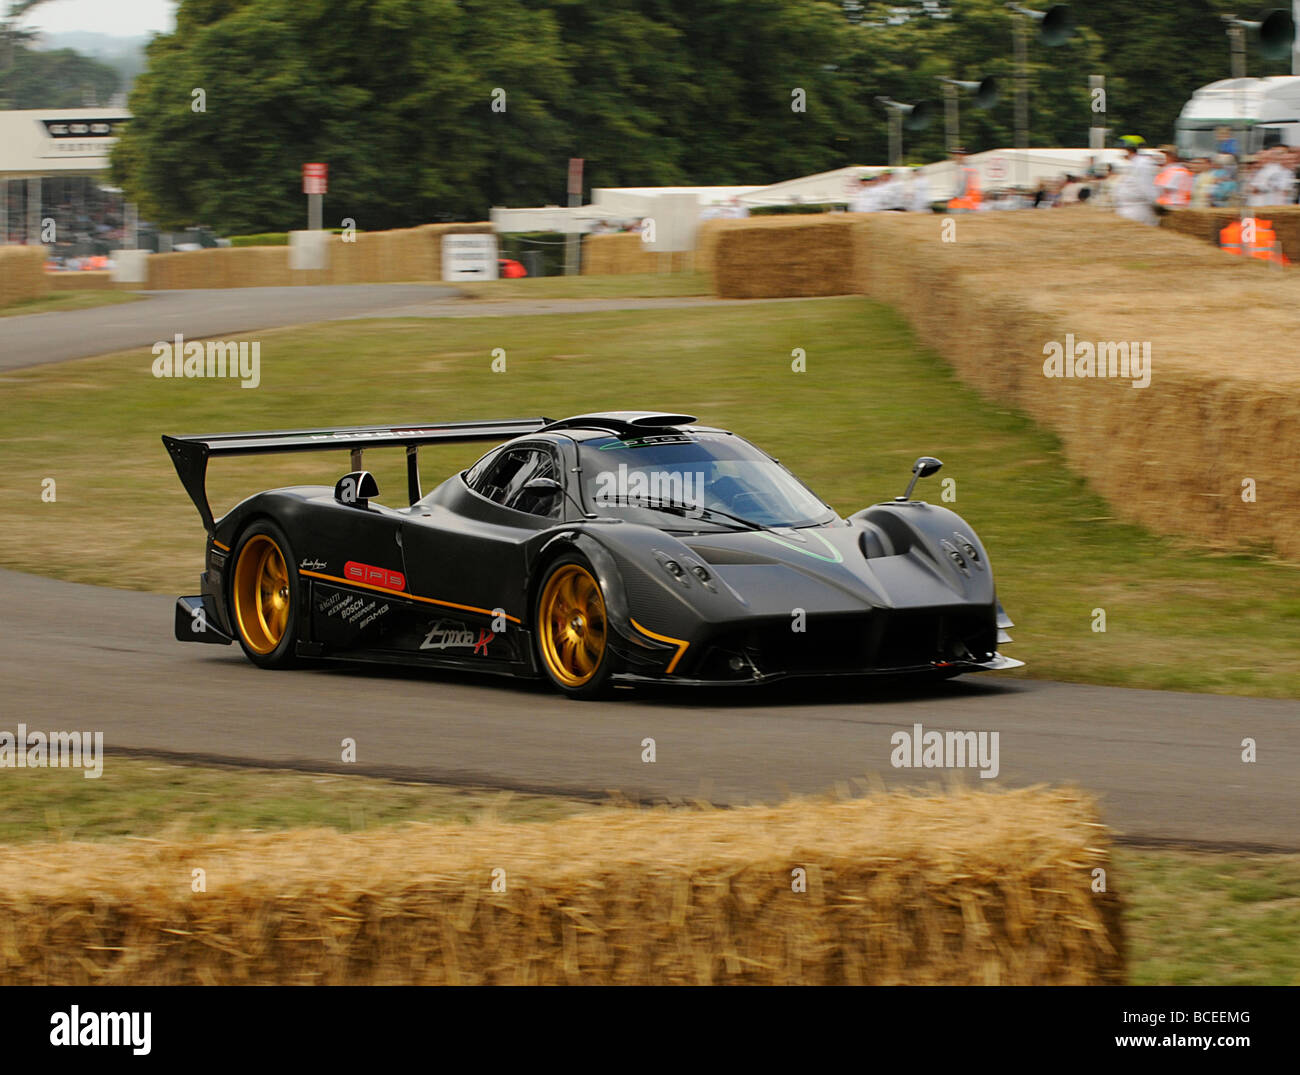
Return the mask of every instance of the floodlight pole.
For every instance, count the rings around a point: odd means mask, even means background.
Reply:
[[[1018,150],[1017,175],[1017,185],[1023,189],[1027,186],[1027,152],[1029,135],[1027,49],[1027,35],[1026,16],[1018,16],[1013,21],[1013,32],[1017,85],[1015,110],[1016,144]]]
[[[945,108],[945,131],[946,151],[950,157],[959,144],[959,100],[958,87],[956,83],[947,79],[941,79],[944,86]]]
[[[1107,129],[1105,98],[1105,75],[1089,75],[1090,101],[1089,105],[1091,118],[1089,140],[1090,149],[1101,152],[1104,148]],[[1099,90],[1102,104],[1101,109],[1093,109],[1092,101]]]
[[[902,146],[902,112],[892,107],[889,111],[889,154],[891,167],[897,167],[901,164]]]
[[[1246,109],[1244,81],[1247,76],[1246,60],[1245,25],[1233,15],[1224,15],[1231,54],[1231,70],[1235,85],[1234,94],[1236,117],[1234,132],[1237,137],[1238,160],[1236,188],[1234,198],[1237,208],[1244,213],[1247,202],[1244,185],[1244,165],[1247,152],[1248,127],[1245,113]]]

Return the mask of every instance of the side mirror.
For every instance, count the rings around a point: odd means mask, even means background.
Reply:
[[[921,478],[928,477],[939,471],[943,464],[939,459],[927,456],[921,456],[914,462],[912,469],[912,477],[906,490],[902,496],[895,498],[897,502],[905,502],[909,500],[917,481]]]
[[[544,477],[538,477],[526,482],[522,489],[526,491],[541,494],[549,492],[556,493],[562,492],[562,487],[559,482],[552,478]]]
[[[379,495],[378,485],[372,474],[367,471],[353,471],[340,478],[334,489],[334,498],[338,503],[364,509],[368,507],[368,500]]]

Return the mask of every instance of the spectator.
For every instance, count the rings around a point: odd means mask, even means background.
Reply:
[[[1210,192],[1210,203],[1212,207],[1220,208],[1232,205],[1236,199],[1238,187],[1236,160],[1229,154],[1220,152],[1215,159],[1215,167],[1211,173],[1213,177],[1213,185]]]
[[[949,212],[962,212],[978,210],[982,201],[977,170],[968,164],[965,147],[955,147],[952,157],[956,170],[956,180],[954,196],[948,203]]]
[[[1295,195],[1295,174],[1285,165],[1285,151],[1280,145],[1264,151],[1260,156],[1260,163],[1247,182],[1248,204],[1252,207],[1277,206],[1292,203]]]
[[[1166,209],[1178,209],[1185,208],[1190,204],[1193,184],[1193,174],[1182,162],[1175,147],[1170,145],[1162,147],[1165,163],[1156,176],[1154,182],[1158,192],[1156,204]]]
[[[1296,201],[1300,201],[1300,146],[1292,146],[1287,150],[1285,164],[1292,172],[1294,180],[1294,184],[1293,188],[1297,193]]]
[[[1090,205],[1109,209],[1114,207],[1114,185],[1116,181],[1116,174],[1109,164],[1102,164],[1098,167],[1096,180],[1091,186]]]
[[[1217,181],[1209,159],[1204,157],[1198,157],[1191,161],[1191,170],[1193,177],[1190,204],[1191,208],[1208,208],[1212,206],[1211,195]]]
[[[865,173],[860,176],[857,189],[849,204],[849,212],[871,212],[876,209],[877,199],[874,189],[873,178]]]
[[[908,194],[906,204],[908,210],[914,212],[932,212],[932,205],[928,179],[919,169],[913,168],[908,171]]]
[[[1125,167],[1116,184],[1114,192],[1114,202],[1118,215],[1136,222],[1151,225],[1158,223],[1154,207],[1157,196],[1155,184],[1156,166],[1152,158],[1140,152],[1140,146],[1145,142],[1140,136],[1124,136]]]
[[[905,193],[903,181],[896,172],[884,172],[879,177],[877,183],[877,201],[876,210],[881,211],[901,211],[905,208],[904,201]]]
[[[1239,154],[1238,142],[1228,126],[1219,126],[1215,131],[1216,143],[1216,152],[1220,154],[1226,154],[1236,158]]]
[[[1067,175],[1059,192],[1057,205],[1076,205],[1080,200],[1081,193],[1087,189],[1081,179],[1074,175]],[[1086,194],[1082,200],[1087,200]]]

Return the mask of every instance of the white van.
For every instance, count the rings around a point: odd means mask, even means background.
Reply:
[[[1250,155],[1273,145],[1300,145],[1300,76],[1274,76],[1262,78],[1224,79],[1199,88],[1185,105],[1175,125],[1177,147],[1181,156],[1187,158],[1214,156],[1218,143],[1217,130],[1222,127],[1231,128],[1233,138],[1241,138],[1241,128],[1245,126],[1245,142],[1241,150]]]

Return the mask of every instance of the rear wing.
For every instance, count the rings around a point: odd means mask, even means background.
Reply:
[[[208,533],[214,530],[214,519],[206,496],[206,474],[209,457],[348,449],[351,453],[351,468],[361,470],[363,449],[375,447],[404,447],[406,451],[409,500],[413,505],[421,496],[417,449],[423,444],[469,442],[500,442],[543,429],[552,419],[538,417],[532,418],[401,426],[368,426],[325,429],[231,433],[195,436],[162,436],[182,484],[198,510]]]

